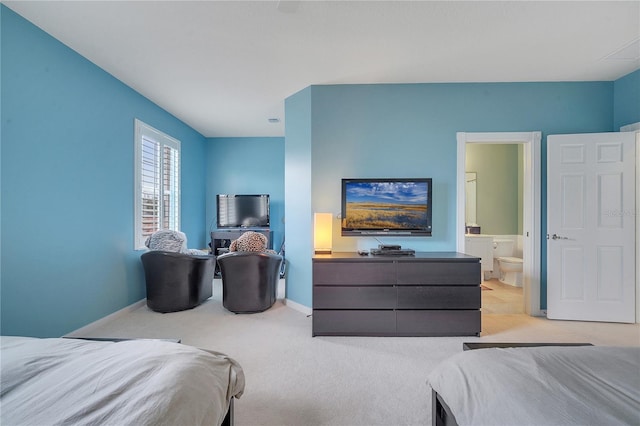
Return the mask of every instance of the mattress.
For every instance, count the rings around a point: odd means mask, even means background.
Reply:
[[[232,359],[222,354],[212,353],[185,345],[157,340],[136,340],[116,342],[92,341],[68,339],[44,339],[2,336],[0,359],[1,382],[0,389],[0,422],[3,426],[16,425],[47,425],[51,424],[96,425],[212,425],[221,424],[226,414],[232,397],[240,397],[244,390],[244,374],[241,367]]]
[[[465,351],[457,354],[444,362],[429,374],[427,383],[447,404],[459,425],[640,425],[640,347],[575,347],[495,348]]]

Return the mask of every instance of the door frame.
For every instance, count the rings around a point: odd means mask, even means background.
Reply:
[[[619,131],[623,132],[625,131],[636,132],[636,165],[635,169],[636,175],[636,210],[640,210],[640,122],[637,122],[620,127]],[[640,323],[640,262],[636,262],[636,323]],[[636,257],[640,255],[640,214],[636,214]]]
[[[545,312],[540,309],[541,242],[541,131],[532,132],[457,132],[457,201],[456,230],[457,252],[465,252],[465,181],[466,144],[471,143],[494,144],[523,144],[524,150],[523,225],[523,253],[524,305],[525,313],[532,316],[545,316]]]

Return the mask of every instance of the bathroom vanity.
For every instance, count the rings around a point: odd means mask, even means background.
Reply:
[[[494,257],[493,236],[474,235],[468,234],[465,237],[465,253],[472,256],[479,257],[481,260],[481,274],[484,275],[484,272],[493,270],[494,266]]]

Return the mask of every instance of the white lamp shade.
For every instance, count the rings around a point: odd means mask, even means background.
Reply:
[[[331,213],[314,213],[314,250],[316,254],[330,254],[332,249],[332,224],[333,218]]]

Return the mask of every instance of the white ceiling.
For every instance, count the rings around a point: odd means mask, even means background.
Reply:
[[[208,137],[284,136],[284,99],[309,85],[369,83],[573,81],[611,81],[640,68],[640,1],[567,1],[469,1],[232,1],[3,1],[4,4]],[[280,123],[270,124],[268,118],[280,118]]]

